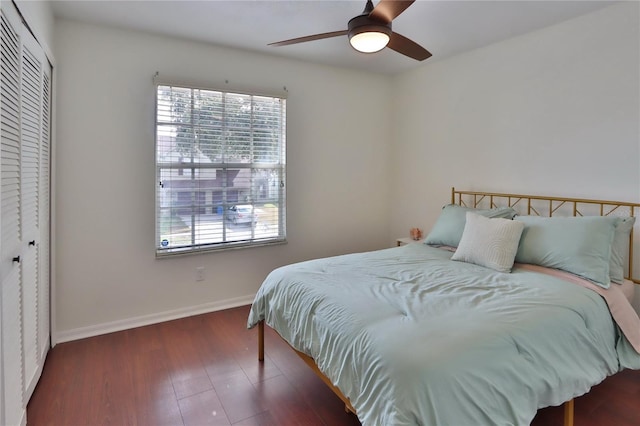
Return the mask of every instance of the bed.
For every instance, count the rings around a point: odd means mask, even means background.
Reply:
[[[274,270],[263,282],[251,308],[247,326],[259,328],[259,359],[264,360],[264,323],[273,328],[343,401],[347,410],[355,413],[364,425],[404,425],[529,424],[539,408],[565,404],[565,425],[573,424],[573,399],[588,392],[591,387],[624,368],[640,369],[640,319],[629,303],[633,288],[633,228],[640,204],[622,202],[451,190],[451,204],[445,207],[425,242],[364,253],[358,253],[298,263]]]

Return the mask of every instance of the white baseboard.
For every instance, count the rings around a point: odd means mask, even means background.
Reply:
[[[248,295],[240,297],[178,309],[136,317],[83,327],[59,332],[54,337],[52,334],[52,348],[56,344],[100,335],[172,320],[227,309],[251,304],[253,302],[255,295]]]

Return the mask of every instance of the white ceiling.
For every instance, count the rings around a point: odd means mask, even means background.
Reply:
[[[398,73],[421,65],[418,61],[407,58],[389,49],[373,54],[358,53],[350,47],[346,36],[281,47],[266,46],[271,42],[331,31],[345,30],[349,19],[361,13],[365,5],[365,0],[295,0],[225,0],[175,1],[159,0],[118,1],[91,0],[75,1],[50,0],[56,17],[91,22],[173,36],[225,46],[314,62],[388,74]],[[393,21],[393,30],[420,44],[434,55],[425,61],[434,61],[538,29],[611,5],[614,1],[564,1],[556,0],[544,1],[418,0]]]

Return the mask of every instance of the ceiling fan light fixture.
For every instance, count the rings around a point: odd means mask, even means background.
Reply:
[[[351,46],[357,51],[365,53],[373,53],[382,50],[389,42],[392,32],[391,23],[384,23],[372,20],[366,14],[355,17],[348,22],[348,35]]]

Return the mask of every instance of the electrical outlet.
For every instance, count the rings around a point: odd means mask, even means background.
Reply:
[[[196,268],[196,281],[204,281],[205,277],[205,268],[202,266]]]

